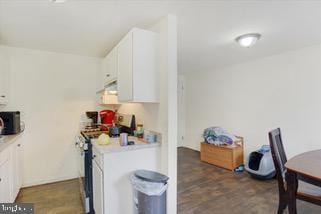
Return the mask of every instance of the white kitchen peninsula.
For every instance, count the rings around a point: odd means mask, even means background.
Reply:
[[[160,171],[161,161],[161,152],[160,143],[149,144],[141,141],[133,137],[129,137],[129,141],[134,141],[136,145],[124,146],[120,146],[119,142],[119,138],[110,138],[110,145],[99,145],[95,142],[93,142],[93,175],[94,209],[97,214],[110,213],[123,213],[130,214],[134,212],[133,192],[130,180],[130,176],[132,172],[138,169],[144,169],[156,171]]]

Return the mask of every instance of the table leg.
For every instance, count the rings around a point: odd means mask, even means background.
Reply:
[[[288,195],[288,208],[289,214],[297,214],[296,205],[296,197],[298,185],[297,175],[295,172],[289,171],[286,174],[287,191]]]

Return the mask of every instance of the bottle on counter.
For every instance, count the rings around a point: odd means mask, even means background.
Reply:
[[[137,124],[136,130],[135,134],[136,132],[135,136],[138,138],[143,138],[144,136],[144,131],[143,124]]]

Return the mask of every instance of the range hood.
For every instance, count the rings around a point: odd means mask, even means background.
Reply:
[[[104,90],[108,92],[109,94],[113,95],[117,95],[117,80],[115,80],[111,82],[106,85],[105,84]]]
[[[98,100],[100,104],[121,104],[118,102],[117,89],[117,80],[110,82],[109,84],[105,85],[104,89],[101,90],[96,93],[98,96]]]

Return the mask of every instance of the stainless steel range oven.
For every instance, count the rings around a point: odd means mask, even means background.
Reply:
[[[77,157],[79,179],[80,185],[80,190],[84,207],[85,209],[85,213],[90,214],[94,214],[93,203],[93,183],[92,178],[93,180],[92,173],[92,146],[90,137],[84,133],[80,133],[80,135],[76,137],[76,140],[75,145],[77,149],[78,154]]]

